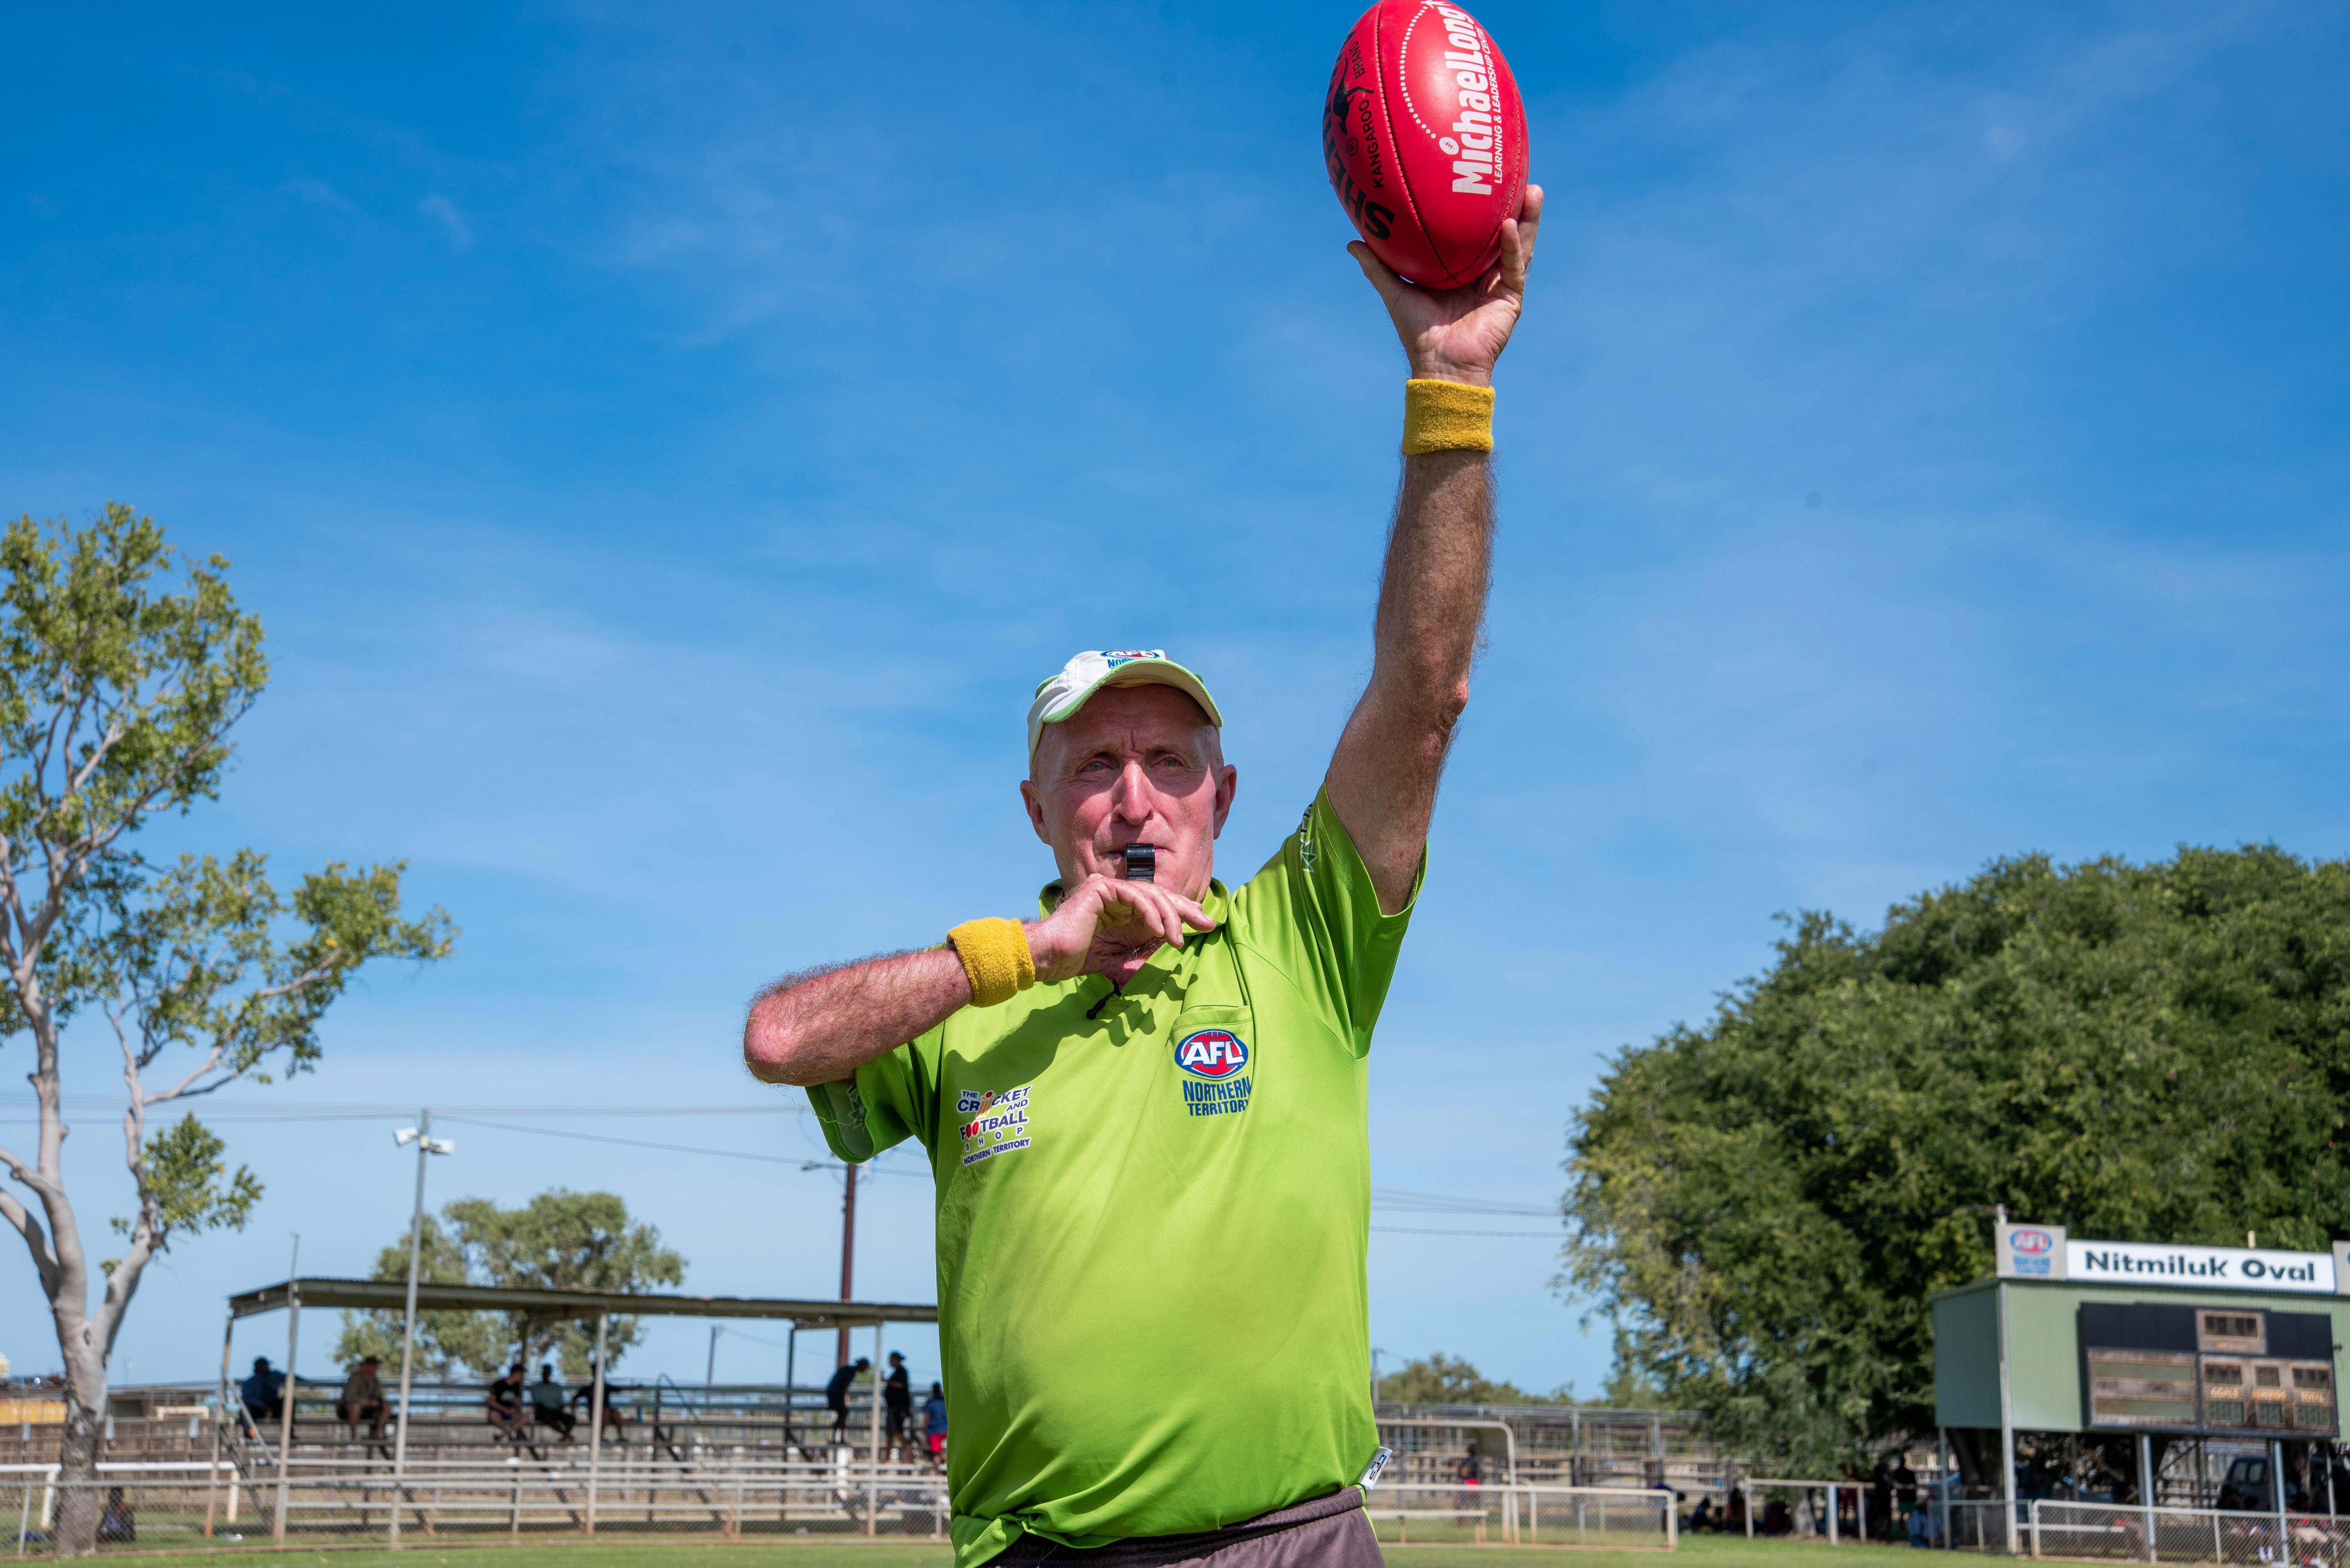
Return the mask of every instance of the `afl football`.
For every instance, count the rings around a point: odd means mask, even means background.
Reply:
[[[1359,234],[1377,256],[1401,277],[1434,290],[1474,284],[1499,258],[1502,223],[1520,214],[1528,169],[1523,109],[1510,67],[1488,34],[1466,11],[1442,0],[1379,0],[1353,25],[1331,76],[1323,124],[1324,147],[1330,182]]]

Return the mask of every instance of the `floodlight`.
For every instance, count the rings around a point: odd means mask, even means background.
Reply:
[[[395,1138],[396,1145],[404,1146],[415,1140],[419,1136],[419,1129],[412,1127],[406,1127],[396,1130],[393,1135]]]
[[[453,1140],[434,1138],[426,1140],[426,1146],[432,1153],[441,1155],[452,1155],[454,1148]]]

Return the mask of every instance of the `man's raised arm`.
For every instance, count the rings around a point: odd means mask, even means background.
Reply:
[[[1375,620],[1375,663],[1368,685],[1342,733],[1325,780],[1329,798],[1367,867],[1384,910],[1393,913],[1405,906],[1419,865],[1451,732],[1468,701],[1468,681],[1482,628],[1488,586],[1493,514],[1488,452],[1454,449],[1406,455]],[[1412,378],[1485,389],[1519,315],[1543,204],[1540,187],[1528,186],[1522,218],[1504,227],[1501,261],[1479,285],[1436,294],[1402,282],[1358,241],[1347,247],[1384,300],[1408,355]]]

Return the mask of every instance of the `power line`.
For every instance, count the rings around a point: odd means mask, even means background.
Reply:
[[[797,1166],[805,1169],[823,1167],[833,1162],[811,1160],[803,1157],[769,1155],[562,1130],[557,1128],[520,1127],[464,1116],[443,1116],[436,1112],[436,1119],[521,1134],[618,1145],[658,1150]],[[882,1173],[912,1175],[920,1173],[879,1168]],[[869,1164],[861,1168],[870,1172],[878,1168]]]
[[[1564,1232],[1539,1232],[1404,1228],[1397,1227],[1372,1226],[1368,1230],[1375,1233],[1444,1236],[1535,1238],[1558,1240]]]
[[[1534,1204],[1374,1188],[1370,1203],[1373,1209],[1430,1213],[1482,1214],[1549,1218],[1558,1216],[1559,1210],[1555,1204]]]
[[[220,1100],[202,1096],[163,1103],[165,1107],[201,1111],[206,1120],[234,1121],[288,1120],[343,1120],[413,1116],[415,1105]],[[795,1116],[811,1114],[808,1106],[785,1102],[763,1106],[459,1106],[450,1108],[450,1114],[535,1117]],[[102,1096],[66,1096],[60,1100],[63,1110],[79,1113],[120,1113],[126,1103],[120,1097]],[[35,1111],[38,1105],[29,1097],[0,1096],[0,1113]]]

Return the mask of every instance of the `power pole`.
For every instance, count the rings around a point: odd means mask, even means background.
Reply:
[[[842,1250],[840,1299],[845,1304],[852,1300],[853,1255],[857,1177],[857,1166],[852,1163],[846,1166],[846,1188]],[[844,1325],[838,1331],[836,1366],[847,1366],[851,1358],[850,1329]]]

